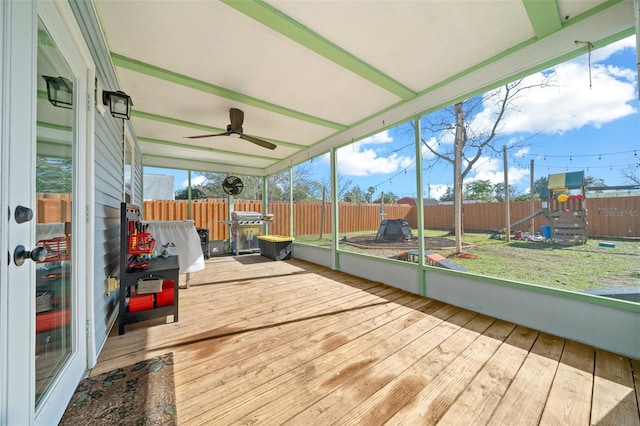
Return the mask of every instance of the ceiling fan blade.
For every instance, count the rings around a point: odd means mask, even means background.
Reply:
[[[265,148],[273,150],[277,146],[269,142],[256,138],[244,134],[240,136],[240,138],[252,143],[256,144]]]
[[[203,138],[213,137],[220,136],[226,136],[230,135],[226,132],[222,133],[216,134],[211,134],[192,136],[187,136],[186,138],[194,139]]]
[[[229,112],[230,118],[230,123],[231,129],[241,132],[243,122],[244,118],[244,113],[242,110],[235,108],[230,108]]]

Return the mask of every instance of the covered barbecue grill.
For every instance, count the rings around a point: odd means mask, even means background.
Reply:
[[[262,226],[265,222],[263,215],[259,212],[243,211],[235,211],[231,213],[231,220],[227,222],[230,226],[231,250],[234,254],[255,253],[260,253],[258,236],[261,235]]]

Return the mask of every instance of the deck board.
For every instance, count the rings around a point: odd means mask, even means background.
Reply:
[[[593,382],[595,350],[588,346],[572,341],[567,341],[560,362],[556,376],[549,395],[549,400],[545,407],[541,421],[541,425],[580,425],[589,424],[591,411],[591,400],[593,389]]]
[[[396,424],[617,424],[640,425],[638,386],[640,362],[596,349],[367,280],[294,259],[274,262],[257,255],[217,257],[207,260],[205,270],[190,274],[190,289],[180,289],[180,321],[174,324],[171,317],[128,325],[123,336],[112,330],[91,376],[166,352],[174,352],[174,380],[179,424],[357,425]]]
[[[637,398],[634,391],[633,374],[630,359],[602,350],[597,350],[595,368],[591,423],[599,425],[616,425],[635,426],[640,425],[638,414]]]

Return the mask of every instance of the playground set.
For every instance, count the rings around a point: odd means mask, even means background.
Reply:
[[[585,244],[587,240],[586,228],[587,224],[586,193],[584,183],[584,171],[548,175],[548,186],[541,191],[540,196],[542,200],[542,209],[535,212],[528,216],[510,224],[514,234],[513,238],[518,240],[535,241],[550,241],[563,244]],[[540,227],[541,234],[521,231],[514,228],[533,219],[538,216],[543,216],[549,221],[549,225]],[[491,237],[501,239],[500,231],[494,231]]]
[[[510,224],[514,239],[518,240],[540,242],[549,241],[561,244],[585,244],[587,240],[586,230],[587,224],[587,215],[584,179],[584,171],[548,175],[548,187],[543,189],[540,194],[542,208],[525,217]],[[412,239],[411,228],[408,221],[400,219],[388,219],[382,220],[375,240],[392,241],[404,241]],[[426,262],[430,265],[449,269],[465,271],[465,269],[438,253],[430,252],[425,252]],[[540,227],[540,233],[532,233],[517,229],[518,225],[524,224],[539,216],[543,216],[549,221],[549,225]],[[418,250],[410,250],[397,254],[394,258],[418,264]],[[499,230],[495,230],[490,237],[496,239],[503,239],[506,228]]]

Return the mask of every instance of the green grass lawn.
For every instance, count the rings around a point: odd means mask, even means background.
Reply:
[[[597,244],[603,240],[589,239],[585,245],[563,245],[547,242],[534,242],[510,241],[490,239],[487,233],[465,233],[463,241],[472,245],[462,251],[476,255],[475,259],[456,258],[452,260],[472,273],[551,287],[577,291],[596,288],[623,287],[640,286],[640,240],[614,240],[615,248],[601,247]],[[390,257],[397,253],[398,249],[374,250],[343,246],[344,250],[384,257]],[[321,240],[316,236],[296,237],[296,241],[327,247],[331,246],[330,235],[326,235]],[[425,237],[443,237],[447,232],[435,230],[425,230]],[[359,235],[372,235],[371,231],[348,234],[348,237]],[[443,250],[438,251],[445,256],[453,254],[456,250]]]

